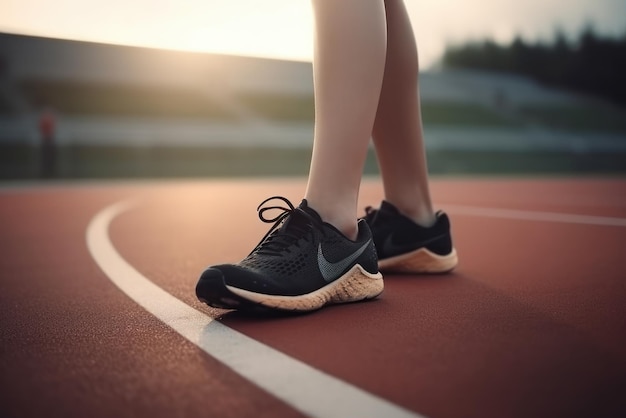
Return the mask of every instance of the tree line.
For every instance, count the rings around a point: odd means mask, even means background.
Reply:
[[[467,68],[512,73],[528,76],[544,84],[602,97],[622,106],[626,106],[626,34],[620,38],[598,35],[592,27],[586,27],[575,40],[569,40],[558,30],[551,41],[527,42],[518,35],[508,44],[499,44],[489,39],[458,45],[448,46],[443,57],[443,65],[448,68]]]

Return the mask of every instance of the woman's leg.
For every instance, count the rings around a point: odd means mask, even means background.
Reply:
[[[427,166],[424,146],[418,85],[418,60],[415,39],[409,18],[402,0],[385,0],[387,28],[387,53],[383,84],[373,131],[373,137],[384,186],[385,199],[397,207],[402,213],[416,222],[426,226],[434,222],[434,215],[429,191]]]
[[[358,192],[378,104],[384,72],[386,49],[386,24],[383,0],[312,0],[316,26],[314,66],[314,84],[316,113],[314,143],[309,178],[305,196],[310,206],[316,210],[324,220],[332,224],[350,238],[357,237],[356,219]]]

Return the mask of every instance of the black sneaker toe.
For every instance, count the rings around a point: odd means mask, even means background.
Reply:
[[[225,284],[224,273],[218,268],[211,267],[207,269],[202,273],[196,286],[196,295],[199,300],[215,308],[230,309],[236,309],[241,308],[242,303],[246,305],[251,302],[243,299],[229,291]]]

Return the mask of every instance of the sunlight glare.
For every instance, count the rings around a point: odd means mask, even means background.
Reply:
[[[167,44],[169,48],[196,51],[207,51],[229,54],[260,56],[307,61],[311,59],[312,53],[312,39],[313,25],[312,16],[307,8],[295,3],[292,7],[283,7],[278,10],[272,10],[265,7],[254,7],[244,13],[234,13],[232,9],[237,9],[235,5],[227,6],[213,13],[231,17],[217,24],[201,27],[195,26],[169,34],[167,38],[162,40],[161,44]]]

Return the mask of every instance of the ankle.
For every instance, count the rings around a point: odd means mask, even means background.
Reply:
[[[428,228],[432,226],[436,223],[436,218],[435,213],[431,210],[428,214],[424,213],[423,213],[419,215],[415,215],[410,217],[415,223],[423,227]]]
[[[309,207],[317,212],[321,219],[326,223],[330,224],[349,239],[352,240],[356,240],[358,233],[358,228],[356,216],[348,216],[343,213],[343,210],[341,214],[339,211],[312,204],[309,201]]]
[[[356,220],[352,220],[352,222],[345,223],[324,221],[332,225],[336,228],[345,236],[349,239],[353,241],[357,240],[358,234],[358,226]]]
[[[410,219],[417,224],[424,227],[429,227],[435,224],[436,220],[435,212],[430,205],[408,206],[404,206],[395,204],[394,202],[390,202],[397,208],[400,213]]]
[[[334,227],[350,240],[356,240],[358,235],[358,227],[356,218],[347,218],[339,216],[331,213],[325,214],[318,212],[318,213],[324,222],[329,224]]]

